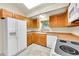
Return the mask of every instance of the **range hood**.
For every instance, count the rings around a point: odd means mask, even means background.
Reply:
[[[71,22],[72,23],[79,23],[79,19],[77,19]]]
[[[79,19],[77,19],[71,22],[70,23],[68,26],[69,27],[79,26]]]

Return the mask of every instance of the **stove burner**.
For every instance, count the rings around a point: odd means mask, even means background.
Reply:
[[[79,52],[75,49],[69,46],[63,45],[61,45],[60,48],[62,50],[65,52],[66,52],[73,55],[79,55]]]
[[[71,42],[72,44],[79,45],[79,42]]]

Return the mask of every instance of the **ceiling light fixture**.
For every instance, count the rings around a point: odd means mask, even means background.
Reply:
[[[48,16],[47,16],[44,14],[41,15],[40,16],[39,14],[38,19],[42,21],[47,20],[48,20]]]

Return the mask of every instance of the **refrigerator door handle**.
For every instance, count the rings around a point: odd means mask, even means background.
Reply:
[[[8,34],[10,34],[10,36],[16,36],[16,32],[12,32]]]

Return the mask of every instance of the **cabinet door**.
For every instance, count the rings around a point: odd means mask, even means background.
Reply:
[[[51,28],[56,27],[63,27],[68,25],[68,20],[67,13],[69,12],[64,12],[66,13],[63,13],[55,15],[48,17],[50,18],[49,21],[49,25]]]
[[[27,20],[27,27],[29,28],[33,28],[33,20]]]
[[[33,43],[32,39],[32,35],[31,34],[27,34],[27,38],[26,41],[27,39],[27,44],[28,46],[32,44]]]
[[[13,18],[15,18],[20,20],[24,20],[25,18],[28,19],[26,17],[16,14],[13,13]]]
[[[13,13],[8,11],[4,9],[2,9],[2,16],[3,18],[10,17],[12,18],[13,14]]]
[[[24,47],[25,49],[27,45],[26,41],[27,43],[26,38],[27,37],[26,34],[27,33],[26,30],[27,30],[26,27],[26,23],[27,22],[18,20],[16,21],[17,27],[17,31],[16,29],[17,34],[18,46],[18,51],[20,51],[24,49]]]
[[[39,44],[43,46],[46,46],[46,34],[40,34]]]
[[[33,43],[38,44],[39,44],[39,34],[37,33],[32,33],[32,35]]]

